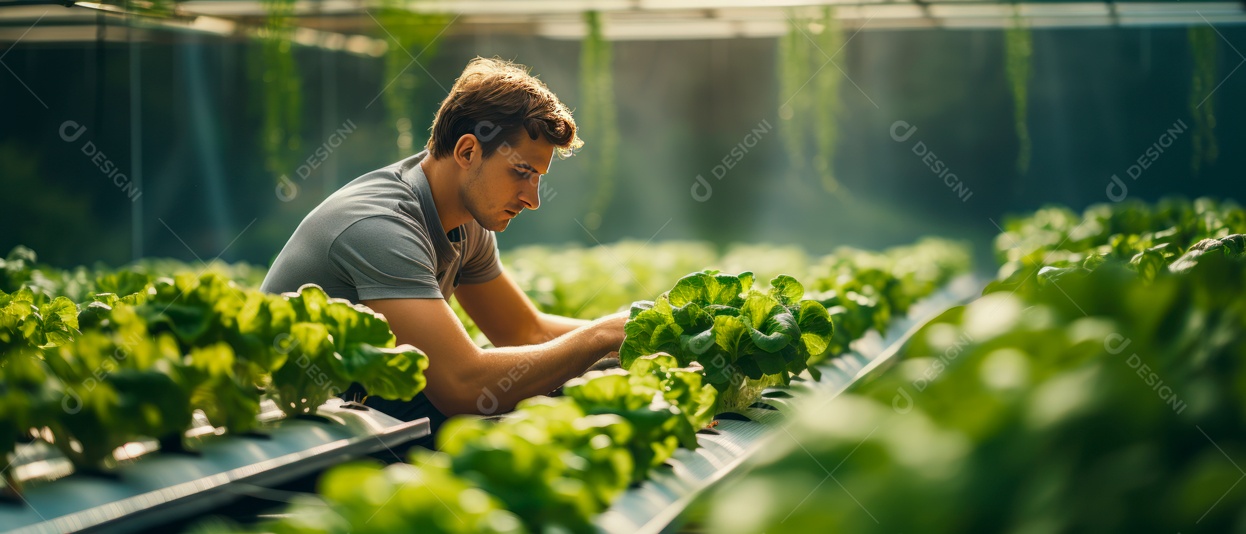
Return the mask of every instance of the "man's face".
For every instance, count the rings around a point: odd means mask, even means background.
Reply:
[[[537,209],[540,204],[538,189],[541,176],[548,173],[555,147],[543,138],[534,141],[521,131],[515,142],[504,143],[492,154],[471,171],[462,191],[464,205],[473,218],[485,229],[499,232],[506,229],[511,219],[525,209]]]

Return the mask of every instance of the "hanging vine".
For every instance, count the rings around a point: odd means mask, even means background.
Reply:
[[[377,19],[388,33],[389,45],[384,60],[384,83],[388,84],[383,94],[384,104],[397,133],[396,142],[396,151],[399,158],[410,155],[426,142],[427,130],[423,128],[418,129],[418,139],[416,125],[424,125],[431,120],[426,108],[413,105],[418,99],[416,94],[420,87],[422,78],[427,75],[419,65],[426,65],[436,54],[438,47],[438,38],[444,28],[452,22],[451,18],[443,14],[416,13],[404,8],[402,0],[387,0],[377,13]]]
[[[1018,12],[1014,12],[1012,24],[1005,32],[1005,71],[1014,102],[1014,125],[1019,147],[1016,165],[1020,173],[1028,173],[1031,156],[1031,141],[1028,129],[1027,117],[1028,109],[1028,85],[1032,75],[1032,31],[1023,24]]]
[[[1199,173],[1203,165],[1214,163],[1218,156],[1218,144],[1215,136],[1214,93],[1216,84],[1217,66],[1219,41],[1213,28],[1208,25],[1189,28],[1188,35],[1193,63],[1193,74],[1189,101],[1194,124],[1192,138],[1193,148],[1192,169],[1195,174]]]
[[[264,27],[259,36],[260,44],[260,53],[258,61],[252,61],[252,78],[259,84],[263,99],[262,145],[265,153],[265,168],[276,178],[293,171],[300,156],[301,96],[301,81],[293,53],[293,44],[291,40],[294,0],[263,0],[262,4],[267,15]]]
[[[808,95],[803,95],[803,87],[812,73],[809,69],[809,52],[812,48],[805,45],[806,39],[796,21],[790,19],[788,32],[779,38],[778,47],[777,73],[780,99],[779,116],[780,129],[785,140],[784,146],[788,154],[792,171],[791,177],[796,180],[806,172],[805,126],[808,119],[807,110]]]
[[[580,61],[581,74],[580,83],[581,102],[579,127],[584,133],[583,137],[595,143],[595,156],[589,172],[597,178],[598,186],[585,217],[585,225],[590,229],[598,228],[613,196],[615,185],[617,155],[619,139],[612,67],[612,46],[603,36],[601,15],[596,11],[585,12],[585,20],[588,31],[582,45]]]
[[[814,170],[818,175],[825,190],[830,193],[836,193],[839,185],[833,173],[833,159],[837,137],[837,118],[840,113],[839,89],[842,78],[842,72],[838,66],[827,64],[816,75],[812,83],[815,87],[813,135],[815,145]],[[814,38],[818,47],[827,54],[834,54],[841,48],[843,39],[841,28],[831,9],[827,7],[823,9],[820,30]]]
[[[781,129],[795,178],[811,173],[815,174],[826,191],[832,193],[839,192],[839,184],[834,175],[833,164],[837,134],[837,119],[840,113],[839,88],[844,74],[837,64],[832,64],[832,56],[839,51],[843,43],[843,33],[832,9],[823,8],[818,19],[801,19],[789,16],[789,31],[779,39],[777,67],[781,102],[779,110]],[[807,155],[812,144],[812,157]]]

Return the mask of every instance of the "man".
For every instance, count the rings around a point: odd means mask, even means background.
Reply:
[[[510,410],[523,398],[549,393],[621,346],[625,312],[591,322],[540,313],[500,265],[494,232],[503,231],[522,210],[539,208],[539,178],[548,172],[555,152],[564,157],[581,145],[571,113],[543,83],[527,73],[526,67],[500,60],[478,58],[470,62],[436,112],[426,151],[357,178],[337,191],[306,216],[277,257],[261,288],[267,292],[288,292],[308,283],[318,284],[330,295],[366,305],[386,317],[400,344],[412,344],[429,356],[426,389],[410,403],[369,397],[356,385],[345,395],[403,420],[429,416],[437,427],[447,416],[470,413],[490,414]],[[447,303],[452,293],[496,348],[484,350],[475,345]]]

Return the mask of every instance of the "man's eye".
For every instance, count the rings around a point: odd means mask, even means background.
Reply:
[[[517,176],[522,179],[527,179],[530,177],[529,173],[517,169],[514,171],[516,175]]]

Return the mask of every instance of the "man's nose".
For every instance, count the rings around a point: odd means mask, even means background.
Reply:
[[[519,198],[524,205],[526,209],[533,210],[538,209],[540,205],[539,178],[534,178],[526,181],[524,188],[521,190]]]

